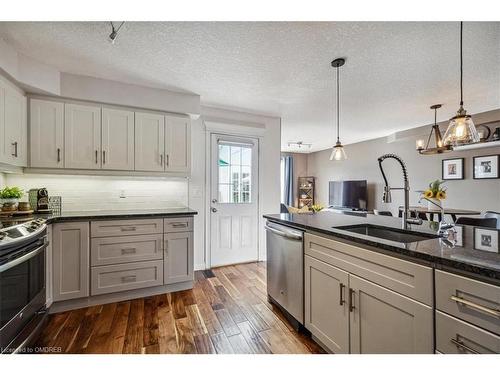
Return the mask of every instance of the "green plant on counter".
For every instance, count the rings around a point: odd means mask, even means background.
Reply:
[[[11,187],[6,186],[6,187],[0,190],[0,199],[20,199],[24,195],[24,191],[18,187],[15,186]]]
[[[311,210],[316,213],[317,212],[321,211],[324,207],[321,205],[319,204],[315,204],[311,206]]]

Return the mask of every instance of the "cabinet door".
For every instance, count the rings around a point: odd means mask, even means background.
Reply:
[[[423,304],[373,283],[350,274],[349,278],[351,311],[350,316],[350,345],[351,353],[363,354],[368,353],[409,354],[417,353],[424,354],[434,354],[433,341],[433,325],[432,308]]]
[[[193,280],[193,232],[182,232],[180,233],[170,233],[164,235],[165,242],[164,247],[164,284],[170,284],[180,282]]]
[[[189,172],[190,168],[190,156],[191,150],[190,146],[191,142],[190,137],[190,121],[188,118],[165,116],[165,171],[174,172]]]
[[[53,297],[54,301],[59,301],[89,296],[89,222],[76,222],[74,223],[62,223],[53,225],[53,232],[52,236],[53,240],[52,248],[53,256]]]
[[[42,168],[64,168],[64,163],[63,159],[64,151],[64,104],[59,102],[30,99],[30,166]]]
[[[135,112],[135,170],[144,171],[164,171],[164,145],[165,123],[165,117],[162,115],[147,113],[143,113]]]
[[[27,166],[27,143],[26,102],[26,97],[12,88],[6,87],[4,91],[4,121],[5,133],[4,144],[4,158],[7,163],[18,166]]]
[[[305,260],[305,327],[330,350],[335,353],[341,353],[345,354],[349,353],[349,313],[346,295],[348,288],[349,277],[348,273],[330,265],[306,255]]]
[[[134,170],[134,113],[130,111],[121,110],[106,108],[102,108],[102,169],[115,170]]]
[[[101,107],[72,104],[65,104],[65,123],[64,127],[65,149],[65,167],[77,169],[101,169]]]

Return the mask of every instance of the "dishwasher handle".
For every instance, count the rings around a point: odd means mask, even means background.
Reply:
[[[293,232],[285,230],[281,230],[271,226],[270,225],[266,223],[265,228],[267,230],[277,235],[288,238],[294,240],[301,241],[302,239],[302,235],[298,234],[295,233],[297,232]]]

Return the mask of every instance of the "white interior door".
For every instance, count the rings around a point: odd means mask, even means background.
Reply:
[[[210,223],[211,230],[210,243],[210,266],[216,266],[247,262],[258,260],[258,139],[211,134],[211,164]]]

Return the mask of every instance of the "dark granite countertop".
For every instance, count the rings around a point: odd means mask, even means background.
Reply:
[[[183,208],[154,209],[136,210],[110,210],[88,211],[64,211],[60,214],[35,214],[33,218],[43,218],[47,220],[48,223],[89,220],[102,220],[123,219],[144,218],[167,217],[190,216],[197,215],[197,212],[187,207]]]
[[[372,237],[343,230],[337,227],[363,224],[388,227],[401,229],[401,219],[392,217],[380,216],[369,214],[353,215],[328,212],[321,212],[314,214],[278,214],[264,215],[264,217],[272,221],[308,231],[312,231],[370,246],[375,250],[379,249],[382,253],[413,259],[422,262],[429,262],[433,267],[461,273],[476,277],[500,285],[500,249],[499,244],[500,230],[488,228],[459,225],[455,227],[457,231],[453,248],[450,243],[439,238],[431,238],[417,242],[404,243]],[[411,231],[432,235],[436,234],[438,223],[434,222],[424,221],[422,225],[411,225]]]

